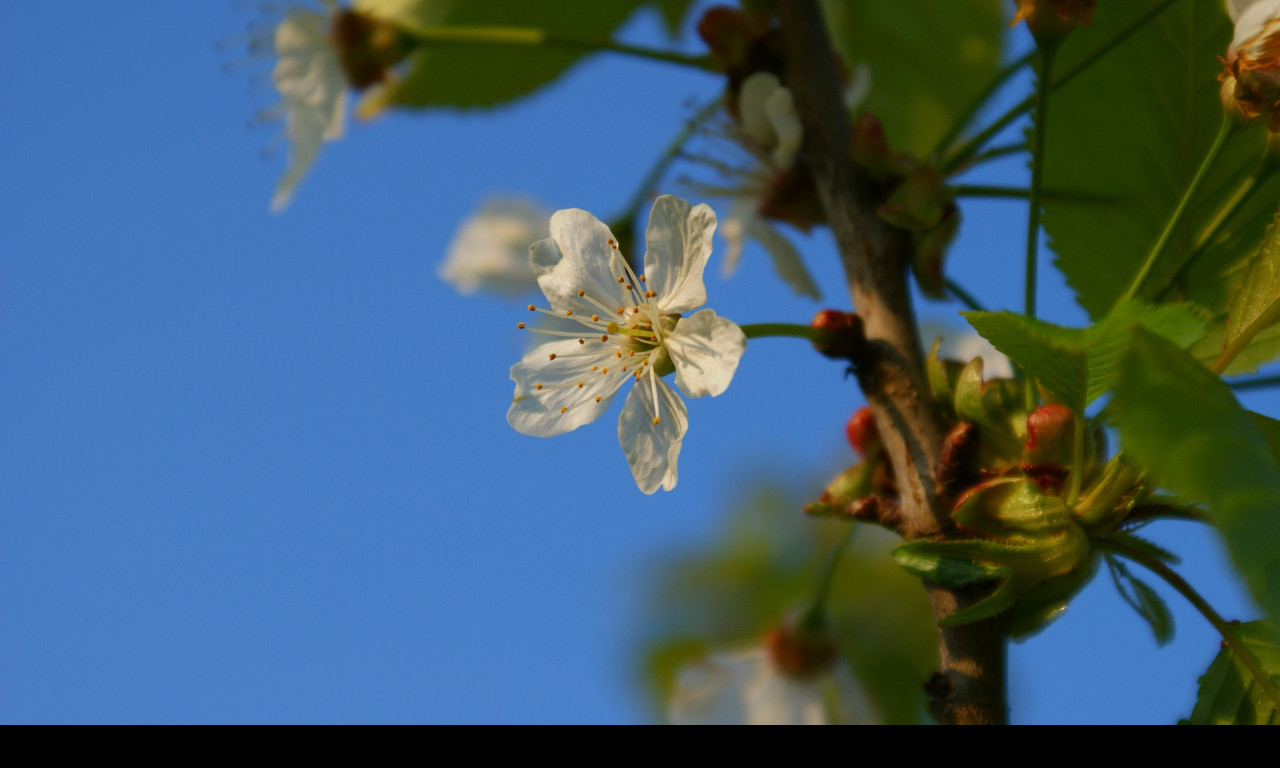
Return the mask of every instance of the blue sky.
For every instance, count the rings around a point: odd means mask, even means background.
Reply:
[[[692,402],[678,489],[647,498],[636,491],[616,441],[613,411],[597,424],[549,441],[517,435],[505,424],[509,366],[521,353],[518,306],[492,298],[462,299],[435,277],[453,230],[490,193],[509,191],[607,216],[618,210],[685,117],[719,88],[716,79],[646,62],[597,56],[537,96],[489,113],[392,115],[328,147],[284,216],[266,211],[284,157],[260,158],[276,129],[245,127],[272,95],[249,84],[270,62],[228,74],[215,42],[237,35],[253,15],[223,3],[81,4],[15,4],[0,35],[6,104],[0,147],[0,509],[0,722],[637,722],[651,719],[632,670],[648,564],[664,553],[713,541],[743,469],[769,461],[783,473],[826,472],[849,460],[841,428],[860,398],[832,364],[791,339],[753,341],[727,394]],[[1180,634],[1162,651],[1102,577],[1080,596],[1065,618],[1011,653],[1012,705],[1016,722],[1167,722],[1189,713],[1196,679],[1217,650],[1217,635],[1167,589]],[[1006,201],[970,204],[952,273],[996,308],[1020,306],[1023,207]],[[740,322],[807,321],[817,308],[773,280],[762,252],[748,252],[738,276],[708,281],[715,310]],[[1152,538],[1184,555],[1187,575],[1230,617],[1250,613],[1212,536],[1186,523],[1151,529]],[[822,285],[839,286],[837,262],[826,231],[798,237]],[[1084,319],[1047,269],[1042,314],[1065,324]],[[973,181],[1024,184],[1017,160],[995,166]],[[643,14],[628,25],[627,39],[658,42],[658,18]],[[1251,394],[1245,404],[1275,414],[1276,398]],[[952,318],[955,306],[927,305],[924,318]],[[849,307],[832,289],[828,304]]]

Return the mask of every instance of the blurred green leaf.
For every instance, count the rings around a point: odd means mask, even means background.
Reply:
[[[1095,318],[1103,317],[1131,282],[1218,131],[1223,116],[1216,78],[1233,31],[1220,0],[1179,0],[1069,83],[1053,93],[1050,109],[1045,186],[1068,193],[1045,200],[1044,225],[1058,262],[1082,305]],[[1215,319],[1222,315],[1246,258],[1260,240],[1280,188],[1274,178],[1227,221],[1215,239],[1189,264],[1196,242],[1219,207],[1258,165],[1264,150],[1264,135],[1254,128],[1234,133],[1140,293],[1150,300],[1172,285],[1175,296],[1197,302]],[[1078,28],[1063,45],[1056,70],[1062,73],[1160,0],[1132,0],[1124,3],[1100,3],[1092,28]],[[1114,201],[1102,207],[1085,198],[1108,194]]]
[[[1165,602],[1151,587],[1133,575],[1123,563],[1107,554],[1106,560],[1113,582],[1122,599],[1150,625],[1158,645],[1163,646],[1173,639],[1174,632],[1173,618]]]
[[[1249,414],[1238,405],[1229,387],[1178,346],[1139,327],[1133,330],[1123,361],[1110,408],[1126,454],[1146,469],[1155,484],[1208,507],[1236,564],[1260,604],[1274,617],[1280,609],[1280,471]]]
[[[586,54],[584,50],[550,46],[468,45],[435,44],[423,46],[410,55],[403,78],[392,84],[386,95],[390,103],[404,107],[435,107],[484,108],[504,103],[530,93],[555,79]],[[604,3],[587,0],[465,0],[362,0],[356,7],[367,6],[383,19],[421,27],[458,26],[485,26],[530,28],[565,37],[604,41],[638,8],[655,0],[616,0]],[[658,0],[657,4],[669,24],[685,15],[689,0]]]
[[[1187,723],[1197,725],[1211,725],[1280,724],[1280,712],[1273,701],[1258,685],[1250,671],[1244,666],[1230,648],[1224,645],[1200,681],[1197,702]],[[1247,648],[1251,651],[1274,682],[1280,686],[1280,648],[1274,640],[1275,632],[1266,622],[1258,621],[1239,625],[1236,629]]]
[[[999,66],[1006,21],[1007,4],[1001,0],[967,0],[963,2],[940,2],[933,0],[824,0],[823,5],[835,46],[849,71],[861,64],[869,65],[873,85],[861,108],[881,119],[894,151],[907,151],[921,158],[927,154],[995,76]]]

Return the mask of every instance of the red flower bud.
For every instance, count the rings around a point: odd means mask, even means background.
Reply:
[[[825,332],[825,338],[813,342],[815,348],[822,354],[830,358],[851,360],[855,357],[864,339],[861,319],[856,314],[830,309],[819,311],[810,323],[810,327]]]
[[[1032,465],[1065,465],[1070,463],[1074,437],[1075,414],[1069,407],[1056,404],[1038,406],[1027,417],[1027,432],[1028,436],[1025,446],[1026,462]]]
[[[764,644],[778,670],[793,678],[810,679],[828,671],[837,659],[837,649],[834,642],[828,634],[822,631],[804,627],[794,627],[783,625],[769,632],[764,639]]]
[[[846,423],[846,436],[850,445],[860,456],[867,457],[870,452],[880,445],[880,439],[874,417],[869,408],[863,407],[856,411]]]

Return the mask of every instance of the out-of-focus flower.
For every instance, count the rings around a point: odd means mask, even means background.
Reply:
[[[347,83],[330,35],[333,19],[338,12],[337,3],[326,0],[323,11],[318,12],[301,5],[294,6],[274,30],[274,45],[277,59],[272,78],[282,100],[286,135],[289,142],[289,158],[285,173],[278,183],[271,202],[272,211],[282,211],[289,203],[298,184],[313,164],[323,143],[340,139],[344,133]]]
[[[1235,28],[1232,42],[1224,59],[1225,67],[1219,78],[1222,83],[1221,95],[1225,108],[1237,117],[1247,121],[1269,116],[1269,128],[1272,133],[1280,133],[1280,0],[1229,0],[1227,8]]]
[[[1039,45],[1056,45],[1073,30],[1077,21],[1091,27],[1098,0],[1014,0],[1017,7],[1010,26],[1015,26],[1024,20]]]
[[[921,331],[927,349],[934,338],[941,338],[939,349],[939,358],[957,360],[966,363],[976,357],[983,358],[983,370],[985,378],[1011,378],[1014,374],[1012,366],[1008,358],[997,350],[985,339],[971,330],[958,329],[939,323],[930,322],[923,324]]]
[[[482,204],[479,210],[460,226],[438,271],[439,277],[467,296],[481,291],[509,295],[522,293],[538,288],[537,279],[529,261],[529,248],[535,242],[548,237],[550,212],[532,200],[515,197],[494,197]]]
[[[706,191],[729,197],[730,209],[722,230],[727,246],[721,273],[729,277],[737,268],[747,239],[757,241],[771,257],[777,274],[796,294],[819,298],[820,292],[795,247],[770,223],[770,219],[787,221],[803,228],[813,223],[814,215],[805,208],[813,204],[812,191],[806,187],[807,171],[794,168],[803,142],[803,131],[794,107],[792,94],[771,72],[757,72],[746,78],[739,89],[734,110],[737,120],[733,134],[752,157],[751,167],[740,172],[729,187],[701,187]],[[865,97],[870,88],[870,71],[865,65],[857,67],[846,90],[847,105],[853,110]]]
[[[530,329],[565,339],[539,346],[510,369],[516,389],[506,419],[520,433],[544,438],[565,433],[599,418],[627,379],[635,382],[619,417],[618,436],[639,489],[647,494],[676,487],[677,459],[688,424],[685,403],[663,377],[674,372],[676,385],[687,397],[718,396],[729,386],[747,341],[739,326],[707,309],[683,316],[707,301],[702,274],[709,256],[716,219],[712,209],[664,194],[654,202],[646,233],[645,272],[637,276],[618,250],[617,240],[607,226],[585,210],[559,210],[551,219],[551,237],[532,246],[530,261],[552,310],[528,309],[575,320],[582,326],[578,332]]]
[[[702,660],[684,667],[678,675],[675,689],[668,711],[668,721],[675,725],[797,725],[866,724],[876,721],[866,697],[846,665],[837,660],[833,645],[819,659],[809,659],[810,665],[798,664],[790,631],[778,629],[768,635],[763,644],[744,647],[734,651],[712,653]]]

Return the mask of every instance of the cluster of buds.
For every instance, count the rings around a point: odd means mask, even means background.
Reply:
[[[1082,429],[1084,415],[1053,401],[1027,410],[1023,382],[1006,378],[984,379],[982,358],[963,362],[940,359],[936,343],[926,364],[931,390],[954,425],[943,449],[939,495],[952,499],[951,531],[944,540],[914,540],[894,550],[895,559],[910,572],[926,580],[956,588],[985,583],[993,585],[986,597],[943,622],[951,625],[977,621],[1006,611],[1013,636],[1032,634],[1062,612],[1073,595],[1091,578],[1099,562],[1090,538],[1107,533],[1126,518],[1143,491],[1136,475],[1116,460],[1104,464],[1099,458],[1106,450],[1101,430]]]
[[[864,113],[855,118],[850,145],[851,156],[865,171],[876,187],[882,201],[876,212],[885,222],[910,234],[912,253],[912,271],[924,295],[940,299],[945,297],[944,263],[946,251],[958,232],[960,220],[959,209],[941,171],[903,152],[892,153],[882,123],[872,115]]]
[[[874,416],[869,408],[863,407],[856,411],[847,422],[845,429],[847,440],[861,460],[838,475],[827,487],[817,501],[805,506],[804,513],[818,517],[846,517],[872,521],[891,527],[895,527],[897,489],[891,466],[884,451]]]
[[[1218,79],[1222,82],[1221,96],[1224,107],[1233,117],[1243,122],[1253,122],[1266,119],[1275,146],[1275,136],[1280,133],[1280,0],[1233,0],[1227,5],[1236,30],[1223,62],[1224,68]]]

